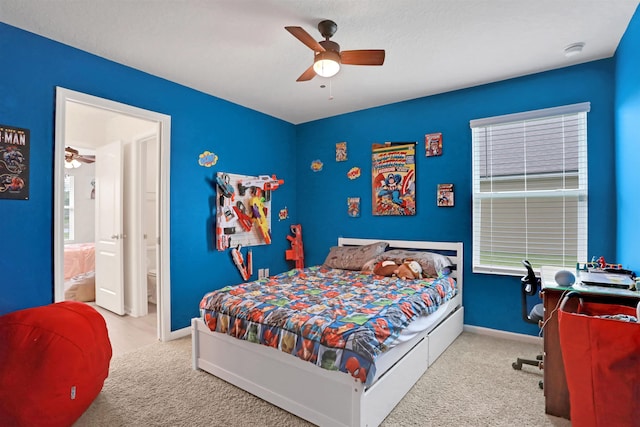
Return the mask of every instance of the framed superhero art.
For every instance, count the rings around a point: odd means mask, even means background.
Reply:
[[[10,199],[25,200],[29,199],[29,182],[28,175],[30,134],[28,129],[19,128],[0,124],[0,198],[5,199]]]
[[[416,170],[415,155],[416,142],[389,143],[389,142],[384,144],[373,144],[372,151],[372,202],[373,215],[416,215],[415,187],[416,183],[415,174]]]

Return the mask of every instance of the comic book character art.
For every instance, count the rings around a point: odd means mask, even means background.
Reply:
[[[372,198],[374,215],[416,215],[415,194],[416,190],[415,181],[416,166],[415,151],[415,143],[387,143],[383,144],[373,144],[372,155]]]
[[[17,176],[22,173],[26,167],[23,154],[15,147],[10,146],[0,150],[0,192],[18,192],[23,189],[25,185],[25,181],[21,177]]]
[[[21,199],[25,200],[29,198],[29,178],[28,174],[29,158],[29,131],[26,129],[16,128],[0,124],[0,199]]]
[[[354,198],[348,198],[348,215],[351,217],[359,217],[360,215],[360,200],[359,196]]]
[[[375,181],[377,185],[374,189],[376,214],[389,215],[415,215],[415,184],[413,178],[413,172],[408,172],[403,178],[402,174],[392,172],[378,175]]]
[[[435,133],[433,134],[429,134],[425,135],[426,155],[427,157],[436,156],[442,156],[442,133]]]
[[[2,153],[2,159],[7,170],[10,172],[18,174],[22,172],[25,167],[24,162],[24,157],[22,153],[17,148],[9,146]]]
[[[8,191],[20,191],[24,186],[24,180],[19,177],[15,176],[11,178],[11,181],[7,188]]]
[[[378,196],[382,197],[385,196],[390,196],[393,202],[398,204],[402,204],[402,200],[400,198],[400,191],[402,179],[401,175],[397,174],[389,173],[385,179],[381,190],[378,191]]]

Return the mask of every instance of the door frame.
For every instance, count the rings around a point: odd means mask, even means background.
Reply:
[[[158,156],[159,160],[158,175],[159,190],[157,195],[158,233],[156,245],[156,251],[159,262],[156,271],[157,286],[159,291],[157,305],[158,339],[162,341],[173,339],[171,331],[170,271],[170,154],[171,116],[151,111],[60,87],[56,87],[55,137],[54,144],[54,190],[53,241],[54,301],[64,301],[64,236],[63,229],[64,197],[63,193],[64,171],[64,152],[66,136],[66,102],[73,102],[134,117],[157,122],[159,130],[158,139]]]

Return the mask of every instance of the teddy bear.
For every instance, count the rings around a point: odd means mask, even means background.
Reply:
[[[417,279],[421,277],[422,269],[419,263],[410,259],[406,259],[402,264],[398,265],[394,261],[388,260],[380,261],[374,266],[373,273],[377,275],[388,277],[395,276],[405,280],[410,279]]]

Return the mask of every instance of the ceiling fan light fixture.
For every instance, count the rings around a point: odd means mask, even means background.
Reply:
[[[327,50],[329,51],[317,52],[315,56],[313,68],[316,74],[322,77],[331,77],[335,75],[339,72],[340,68],[340,56],[338,52]]]
[[[81,167],[82,163],[75,159],[71,159],[73,160],[66,160],[65,163],[65,168],[70,169]]]

